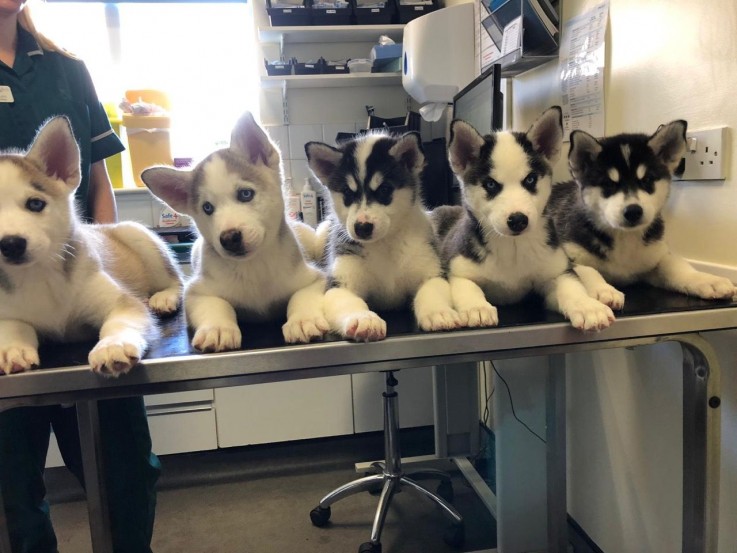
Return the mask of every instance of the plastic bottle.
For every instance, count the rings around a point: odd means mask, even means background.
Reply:
[[[313,227],[316,227],[318,223],[317,200],[317,196],[316,191],[312,188],[309,177],[307,178],[300,196],[303,222]]]
[[[288,220],[299,221],[300,217],[301,201],[300,196],[294,190],[291,179],[287,178],[285,184],[285,209]]]

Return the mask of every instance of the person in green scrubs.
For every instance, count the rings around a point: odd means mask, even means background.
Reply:
[[[81,184],[76,192],[78,208],[85,220],[101,223],[114,222],[117,217],[114,197],[103,159],[125,149],[111,127],[84,63],[64,51],[36,31],[23,0],[0,0],[0,149],[27,149],[42,123],[53,115],[66,115],[70,120],[81,151]],[[75,408],[56,406],[17,408],[0,413],[0,482],[13,553],[57,553],[57,541],[50,519],[43,474],[52,427],[66,465],[84,486],[82,464]],[[160,472],[159,460],[153,453],[144,404],[141,397],[99,401],[99,414],[114,546],[115,553],[150,553],[156,502],[155,485]]]

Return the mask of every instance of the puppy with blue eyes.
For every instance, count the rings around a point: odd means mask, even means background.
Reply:
[[[433,211],[433,221],[441,246],[441,253],[448,272],[454,306],[467,326],[492,326],[498,323],[496,304],[513,304],[533,292],[543,297],[548,308],[562,313],[576,329],[598,330],[608,327],[614,319],[612,309],[588,295],[560,243],[548,211],[552,180],[552,167],[561,154],[563,134],[561,109],[553,107],[544,112],[527,132],[497,132],[482,137],[469,123],[459,120],[452,122],[449,149],[450,165],[462,186],[463,206],[442,206]]]
[[[282,187],[281,157],[277,148],[248,112],[237,121],[232,133],[230,147],[212,152],[192,170],[179,170],[169,167],[153,167],[142,172],[142,179],[152,192],[176,211],[189,215],[195,223],[199,236],[192,249],[192,276],[185,288],[185,308],[189,324],[195,329],[192,344],[196,349],[208,352],[239,349],[242,339],[238,321],[251,322],[287,319],[282,328],[285,341],[289,343],[308,342],[322,337],[329,329],[322,309],[326,279],[319,269],[307,263],[290,224],[286,221]]]
[[[459,316],[452,306],[449,285],[442,268],[429,218],[421,202],[420,179],[425,163],[419,136],[412,132],[399,137],[377,132],[342,143],[338,148],[320,142],[309,142],[305,147],[310,170],[329,191],[332,202],[332,215],[317,231],[319,248],[313,243],[308,249],[322,252],[320,262],[330,277],[325,299],[325,313],[332,330],[347,339],[362,341],[382,340],[386,335],[386,323],[373,310],[394,310],[412,306],[419,328],[426,331],[445,330],[460,327]]]

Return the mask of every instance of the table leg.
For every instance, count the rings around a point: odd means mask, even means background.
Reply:
[[[94,553],[113,553],[110,519],[104,474],[104,463],[102,450],[98,412],[98,402],[94,401],[77,402],[77,411],[89,518],[92,545]]]
[[[716,355],[709,343],[698,335],[677,338],[683,350],[683,496],[682,551],[686,553],[694,552],[713,553],[717,551],[718,507],[720,456],[720,369]]]
[[[547,517],[548,553],[566,553],[568,549],[567,522],[566,438],[566,377],[565,354],[554,354],[549,356],[546,387],[546,462],[547,502]]]

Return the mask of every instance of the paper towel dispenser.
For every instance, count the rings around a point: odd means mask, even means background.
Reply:
[[[444,8],[420,17],[406,24],[403,36],[403,67],[402,84],[407,93],[422,106],[433,104],[440,108],[452,102],[454,95],[474,79],[476,75],[476,65],[474,49],[474,8],[472,3],[466,3]]]

